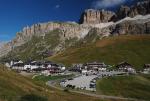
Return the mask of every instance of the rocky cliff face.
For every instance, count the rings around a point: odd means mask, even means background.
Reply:
[[[10,42],[1,47],[0,52],[0,56],[7,54],[9,51],[16,47],[20,46],[25,43],[29,41],[34,36],[44,37],[45,35],[54,30],[59,29],[61,31],[60,40],[60,44],[55,50],[57,50],[57,52],[60,48],[64,48],[62,46],[62,43],[65,43],[65,41],[71,39],[75,38],[80,39],[87,35],[89,31],[92,27],[93,26],[84,25],[80,25],[76,23],[70,22],[63,23],[59,22],[47,22],[49,23],[44,23],[36,24],[30,27],[26,26],[28,27],[23,28],[23,30],[17,33],[15,39],[14,39]],[[60,46],[62,47],[58,48]],[[60,33],[55,33],[58,34]]]
[[[62,40],[73,38],[75,37],[80,38],[84,37],[88,32],[86,31],[90,29],[90,26],[80,25],[76,23],[60,23],[50,22],[48,23],[44,23],[36,24],[30,27],[26,26],[28,27],[23,28],[23,30],[22,31],[17,33],[16,38],[14,40],[13,39],[11,43],[16,47],[17,46],[19,46],[24,43],[28,41],[33,37],[31,36],[45,36],[46,33],[47,35],[47,33],[56,29],[57,29],[61,30],[63,34],[61,36]]]
[[[101,10],[87,9],[89,10],[85,10],[85,12],[81,15],[80,22],[82,24],[93,24],[104,23],[108,22],[113,18],[111,17],[115,16],[115,13],[110,11]]]
[[[142,16],[143,15],[138,15],[132,18],[131,17],[127,17],[117,22],[112,26],[111,27],[111,34],[115,35],[128,34],[150,34],[150,15]]]
[[[12,45],[10,41],[9,43],[1,45],[0,48],[0,57],[5,55],[9,52],[11,51],[12,47]]]
[[[143,16],[142,15],[138,15],[132,18],[131,17],[127,17],[123,19],[116,22],[109,23],[105,23],[106,26],[107,24],[107,27],[101,28],[100,29],[100,24],[95,25],[95,27],[91,30],[94,30],[94,33],[97,33],[98,36],[102,36],[100,38],[104,36],[115,35],[134,34],[132,35],[137,34],[150,34],[150,14]],[[87,34],[89,35],[92,33]]]
[[[130,7],[126,6],[121,6],[121,7],[117,13],[117,15],[118,17],[116,18],[121,19],[127,17],[133,17],[137,15],[145,15],[150,13],[150,0],[145,0],[147,1],[139,2],[136,4]]]
[[[141,2],[139,2],[136,4],[130,7],[126,6],[121,6],[119,10],[116,13],[111,11],[99,10],[90,9],[86,10],[85,11],[81,16],[80,21],[78,21],[82,24],[93,24],[104,23],[112,21],[117,21],[126,17],[133,17],[137,15],[145,15],[150,13],[150,0],[145,0]]]

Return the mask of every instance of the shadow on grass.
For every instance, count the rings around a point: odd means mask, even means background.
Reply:
[[[44,97],[37,95],[32,94],[30,95],[26,95],[20,98],[18,101],[47,101],[49,100],[45,97]]]

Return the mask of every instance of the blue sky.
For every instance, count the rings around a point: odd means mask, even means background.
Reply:
[[[105,9],[113,10],[120,5],[125,4],[129,4],[135,0],[0,0],[0,42],[3,41],[8,41],[15,37],[16,33],[17,32],[21,31],[23,27],[27,26],[27,25],[31,26],[33,24],[41,22],[54,21],[78,21],[81,14],[84,10],[89,8],[102,9],[104,8]]]

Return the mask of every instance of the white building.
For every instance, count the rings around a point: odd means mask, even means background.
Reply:
[[[145,64],[143,68],[144,68],[143,71],[144,74],[149,74],[150,72],[150,64]]]
[[[136,73],[136,71],[132,65],[126,62],[123,62],[119,64],[115,67],[117,67],[119,71],[124,72],[132,73]]]
[[[24,69],[24,65],[23,61],[19,60],[20,61],[11,61],[10,65],[11,63],[10,67],[11,65],[11,69],[18,70],[26,70]]]
[[[96,72],[101,71],[106,71],[107,69],[107,65],[103,64],[105,63],[92,62],[93,63],[87,63],[84,65],[84,69],[89,70],[98,71]]]

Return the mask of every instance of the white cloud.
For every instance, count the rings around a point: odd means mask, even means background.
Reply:
[[[92,3],[92,7],[98,9],[104,8],[111,7],[124,3],[126,0],[97,0]]]
[[[56,9],[60,8],[60,5],[59,4],[55,6]]]

